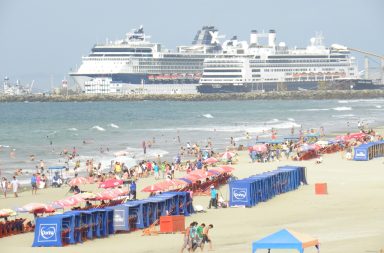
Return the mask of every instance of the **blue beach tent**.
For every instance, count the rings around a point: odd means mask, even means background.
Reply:
[[[133,224],[129,224],[129,229],[131,230],[135,228],[137,228],[141,229],[149,226],[148,207],[148,203],[145,203],[141,200],[137,200],[133,201],[129,201],[123,204],[123,205],[128,207],[129,208],[128,213],[128,220],[130,216],[135,217],[135,221],[137,221]]]
[[[71,240],[71,243],[81,243],[82,241],[81,227],[82,225],[81,211],[67,211],[69,212],[65,212],[64,215],[72,215],[74,219],[74,225],[73,240]]]
[[[367,161],[374,158],[384,156],[384,141],[379,141],[377,142],[372,142],[360,145],[360,146],[354,148],[354,155],[353,159],[356,161]]]
[[[283,229],[279,231],[264,238],[257,241],[253,242],[252,247],[252,253],[256,252],[259,249],[294,249],[302,253],[303,253],[305,248],[315,246],[318,250],[319,246],[319,242],[317,239],[307,235],[301,234],[295,231],[288,229]]]
[[[115,231],[128,231],[130,230],[129,223],[129,207],[125,205],[121,204],[121,205],[106,207],[107,210],[113,210],[113,227]]]
[[[36,247],[45,246],[47,247],[52,246],[62,246],[65,244],[74,243],[74,215],[67,215],[61,214],[63,215],[57,215],[37,218],[36,221],[34,241],[32,247]],[[62,234],[63,231],[66,231],[66,233]]]

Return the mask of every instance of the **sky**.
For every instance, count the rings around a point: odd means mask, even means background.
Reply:
[[[277,41],[284,41],[290,47],[305,47],[316,32],[322,32],[327,46],[336,43],[384,55],[384,0],[376,0],[240,0],[110,0],[106,1],[92,0],[0,0],[0,77],[9,76],[14,82],[17,78],[23,85],[35,80],[34,89],[43,91],[60,84],[63,78],[68,78],[68,72],[81,64],[81,57],[87,55],[95,43],[124,38],[124,34],[143,24],[146,33],[151,35],[151,41],[160,43],[168,49],[175,49],[177,45],[189,45],[197,31],[204,25],[214,25],[219,29],[220,33],[226,35],[225,39],[229,39],[236,34],[240,40],[249,40],[250,30],[267,31],[274,28],[277,33]],[[364,68],[360,63],[359,68]]]

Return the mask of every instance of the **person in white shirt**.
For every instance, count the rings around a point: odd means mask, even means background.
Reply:
[[[15,197],[18,197],[18,192],[19,182],[16,178],[16,176],[13,176],[13,181],[12,179],[11,183],[13,190],[13,192]]]

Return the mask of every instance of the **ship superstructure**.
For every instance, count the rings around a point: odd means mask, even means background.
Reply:
[[[258,33],[255,29],[251,33],[249,43],[245,41],[238,41],[236,36],[223,43],[223,51],[212,58],[205,59],[203,73],[198,90],[203,93],[226,92],[238,92],[284,90],[317,89],[322,85],[328,84],[332,82],[344,82],[359,79],[359,74],[356,59],[350,55],[350,50],[330,47],[326,48],[323,44],[323,38],[321,34],[317,34],[316,37],[310,39],[310,44],[305,48],[288,48],[285,42],[276,43],[276,33],[273,29],[266,33]],[[264,44],[261,42],[264,38]]]
[[[84,84],[90,84],[94,79],[97,84],[99,78],[109,78],[114,83],[137,84],[169,84],[171,83],[184,84],[198,83],[202,72],[204,59],[215,55],[221,51],[221,47],[218,41],[218,30],[212,26],[205,26],[198,31],[191,45],[187,46],[179,46],[175,52],[163,48],[161,44],[149,42],[149,37],[144,32],[143,26],[126,34],[125,39],[114,41],[108,41],[102,44],[95,44],[88,56],[83,57],[81,66],[75,71],[70,73],[80,87],[84,87]]]

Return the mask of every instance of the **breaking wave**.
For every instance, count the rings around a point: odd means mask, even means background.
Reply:
[[[94,126],[90,129],[94,129],[100,131],[105,131],[105,129],[97,125]]]

